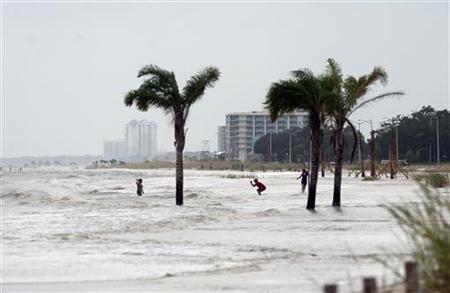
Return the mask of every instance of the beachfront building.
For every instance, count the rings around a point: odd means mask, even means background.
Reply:
[[[127,157],[130,159],[153,159],[157,154],[157,140],[156,136],[157,132],[157,127],[155,122],[144,120],[132,120],[126,125],[125,130],[125,138],[127,149]]]
[[[292,128],[304,128],[308,123],[308,113],[304,112],[298,112],[282,115],[274,122],[272,123],[268,112],[263,111],[245,112],[231,113],[226,115],[225,138],[225,148],[227,159],[244,161],[248,160],[250,155],[254,153],[254,143],[261,137],[269,133],[277,133],[285,131]]]
[[[226,127],[224,126],[218,126],[217,139],[217,152],[220,153],[225,152],[226,144]]]

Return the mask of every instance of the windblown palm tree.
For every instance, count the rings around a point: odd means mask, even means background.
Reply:
[[[206,67],[188,80],[182,91],[180,93],[174,73],[163,69],[155,65],[149,65],[142,68],[138,73],[138,77],[149,77],[144,80],[140,87],[127,93],[124,99],[125,106],[132,106],[134,103],[139,111],[146,111],[151,107],[161,108],[165,113],[171,115],[174,126],[176,157],[176,205],[183,205],[183,152],[185,145],[186,130],[185,127],[191,106],[202,97],[206,88],[213,87],[215,83],[220,77],[220,72],[218,68],[214,67]]]
[[[340,206],[341,202],[341,191],[342,171],[344,144],[344,137],[343,133],[345,125],[348,124],[351,128],[355,137],[351,158],[353,158],[357,145],[358,140],[355,128],[350,121],[349,118],[355,111],[368,104],[379,100],[388,97],[403,95],[401,91],[384,93],[365,100],[366,95],[370,90],[373,85],[379,82],[384,86],[387,82],[387,74],[383,68],[375,67],[369,74],[356,78],[350,75],[344,79],[339,65],[334,59],[328,59],[328,63],[326,75],[328,79],[327,88],[329,99],[327,99],[327,115],[332,121],[334,128],[332,139],[334,148],[335,160],[334,185],[333,199],[332,206]]]
[[[311,130],[311,166],[310,183],[308,189],[308,194],[307,209],[314,210],[318,177],[320,155],[321,137],[321,127],[324,116],[325,103],[328,93],[324,89],[326,79],[322,76],[315,76],[309,69],[303,69],[291,72],[292,78],[285,80],[281,80],[272,84],[266,96],[265,104],[270,113],[272,121],[275,121],[281,114],[302,110],[309,112],[309,126]]]

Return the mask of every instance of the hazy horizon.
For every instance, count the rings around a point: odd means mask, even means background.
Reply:
[[[123,97],[128,90],[138,87],[141,81],[135,76],[142,66],[152,64],[174,71],[181,89],[190,76],[207,65],[218,66],[223,74],[214,88],[208,89],[202,100],[193,106],[188,123],[186,151],[200,150],[201,140],[210,140],[211,150],[216,150],[217,126],[224,125],[226,113],[262,110],[264,97],[271,83],[288,76],[290,70],[307,67],[319,74],[324,68],[327,58],[334,58],[341,64],[344,74],[359,75],[367,73],[375,66],[384,67],[389,75],[389,82],[386,88],[377,87],[373,94],[394,90],[404,90],[408,96],[383,101],[364,108],[353,116],[351,120],[372,119],[376,128],[385,117],[411,113],[426,104],[440,110],[450,107],[448,83],[449,77],[449,7],[448,3],[16,3],[2,3],[2,157],[78,155],[98,155],[102,153],[103,141],[121,138],[125,124],[134,119],[154,120],[158,126],[158,149],[173,151],[173,131],[169,119],[161,111],[153,109],[145,113],[124,106]],[[361,129],[366,133],[369,125]]]

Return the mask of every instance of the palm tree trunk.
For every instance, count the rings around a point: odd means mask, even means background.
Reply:
[[[374,132],[372,129],[371,134],[370,149],[371,167],[371,177],[376,177],[376,170],[375,159],[376,161],[375,154],[375,141]]]
[[[183,205],[183,180],[184,182],[183,173],[183,152],[185,143],[184,122],[182,117],[175,117],[175,133],[176,155],[176,205]]]
[[[183,178],[183,152],[177,150],[176,153],[176,205],[183,205]]]
[[[323,144],[320,149],[320,159],[321,173],[321,177],[325,177],[325,154]],[[322,139],[323,141],[323,136]]]
[[[336,141],[334,150],[335,156],[335,163],[334,182],[334,186],[333,199],[332,206],[340,207],[341,203],[341,186],[342,178],[343,156],[343,150],[344,152],[343,143],[343,128],[337,128],[336,131]]]
[[[319,165],[320,161],[321,133],[321,123],[319,115],[310,115],[311,131],[311,170],[309,186],[308,193],[307,207],[306,208],[310,210],[314,210],[315,208],[316,191],[318,179]]]
[[[361,177],[365,177],[365,171],[364,160],[363,153],[364,147],[362,137],[362,135],[359,131],[359,145],[360,149],[361,171]]]

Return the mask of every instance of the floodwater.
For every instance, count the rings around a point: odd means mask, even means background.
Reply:
[[[301,195],[297,172],[271,172],[257,173],[230,171],[185,171],[185,206],[175,206],[174,189],[174,170],[93,170],[62,168],[25,169],[22,173],[2,173],[2,281],[5,292],[76,292],[97,291],[110,292],[141,291],[200,292],[320,292],[324,283],[339,283],[344,290],[359,289],[361,276],[377,276],[392,281],[392,276],[374,258],[404,251],[403,237],[395,222],[386,211],[382,204],[414,201],[417,188],[414,182],[404,179],[364,182],[359,178],[343,177],[342,206],[340,210],[330,207],[334,182],[331,174],[319,180],[316,213],[305,210],[306,194]],[[267,190],[259,197],[248,181],[254,176],[260,178],[267,186]],[[143,177],[145,196],[137,197],[135,191],[135,179]]]

